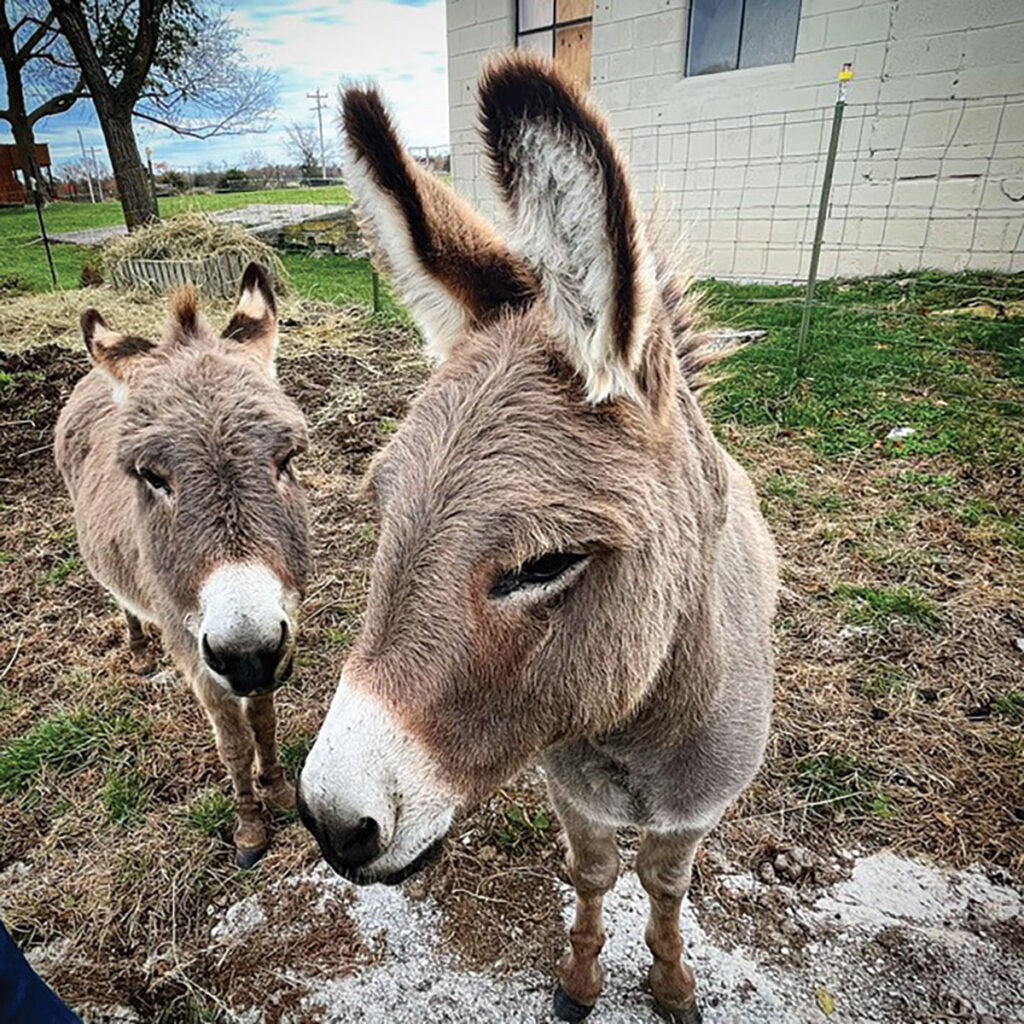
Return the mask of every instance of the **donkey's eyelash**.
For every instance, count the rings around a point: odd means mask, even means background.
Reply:
[[[151,488],[168,496],[173,495],[173,489],[168,479],[147,467],[141,466],[135,468],[135,474]]]
[[[506,597],[520,590],[553,582],[560,578],[571,569],[583,562],[589,557],[588,553],[580,552],[551,552],[525,562],[513,569],[500,573],[491,587],[490,594],[492,598]]]

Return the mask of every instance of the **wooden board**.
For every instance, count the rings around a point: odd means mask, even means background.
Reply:
[[[563,22],[593,16],[593,0],[557,0],[556,7],[556,21]]]
[[[555,61],[572,79],[585,88],[589,88],[591,76],[592,38],[592,25],[589,23],[556,30]]]

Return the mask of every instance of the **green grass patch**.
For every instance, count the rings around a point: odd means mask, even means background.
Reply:
[[[357,304],[364,307],[371,307],[373,298],[372,268],[369,262],[323,251],[309,252],[293,251],[280,254],[291,284],[299,294],[306,298],[330,302],[338,305]],[[409,319],[394,297],[386,282],[380,279],[380,314],[384,319],[410,323]]]
[[[71,713],[59,713],[38,723],[9,742],[0,753],[0,795],[13,796],[26,792],[45,772],[59,776],[70,776],[103,760],[109,760],[125,750],[136,748],[145,738],[148,726],[145,722],[124,714],[101,714],[90,710]]]
[[[868,677],[862,687],[864,694],[873,699],[891,698],[910,692],[913,683],[907,673],[895,666],[885,663],[880,663],[872,667]]]
[[[70,576],[81,568],[82,563],[76,554],[63,559],[43,575],[43,581],[47,584],[54,587],[62,585]]]
[[[294,780],[303,766],[315,739],[313,735],[302,733],[282,743],[280,751],[281,762],[285,769],[287,776]]]
[[[1015,725],[1024,726],[1024,691],[1012,690],[995,698],[991,701],[993,713]]]
[[[234,802],[219,790],[210,790],[189,803],[185,812],[185,820],[189,827],[202,835],[212,838],[219,838],[235,820],[235,809]]]
[[[1018,321],[932,315],[970,296],[973,286],[983,295],[1020,294],[1021,278],[1013,275],[916,275],[902,276],[912,284],[900,288],[897,277],[850,282],[830,281],[818,287],[803,376],[796,373],[796,352],[802,308],[802,289],[782,286],[741,286],[712,281],[707,284],[712,321],[737,327],[765,329],[768,337],[741,350],[725,362],[726,378],[715,387],[711,415],[719,421],[789,431],[821,455],[837,456],[856,450],[876,450],[891,458],[948,453],[964,460],[1008,461],[1024,457],[1024,343]],[[916,433],[902,441],[885,440],[893,427],[911,427]]]
[[[881,791],[867,762],[855,756],[825,752],[800,759],[795,766],[795,783],[809,804],[817,805],[807,809],[813,816],[838,818],[851,811],[889,819],[896,813],[891,796]]]
[[[342,626],[338,627],[330,627],[326,629],[324,634],[326,642],[331,646],[347,648],[351,647],[355,642],[357,635],[355,630],[347,626]]]
[[[151,790],[146,780],[136,769],[125,769],[108,774],[100,794],[110,824],[132,828],[138,826],[143,821],[152,797]]]
[[[941,617],[938,607],[928,598],[903,586],[889,589],[841,584],[833,589],[832,598],[842,604],[844,621],[854,624],[882,628],[895,618],[933,628],[940,625]]]

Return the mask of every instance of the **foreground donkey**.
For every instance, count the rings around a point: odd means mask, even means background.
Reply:
[[[234,834],[238,866],[250,867],[267,848],[267,835],[252,778],[254,749],[259,790],[269,809],[294,807],[294,792],[277,757],[273,692],[292,670],[298,605],[307,577],[308,529],[304,494],[290,467],[292,457],[306,446],[305,420],[275,379],[277,320],[272,289],[262,269],[252,263],[243,276],[239,306],[221,337],[198,316],[195,291],[183,290],[172,299],[172,315],[161,343],[113,332],[95,309],[81,316],[85,344],[95,368],[77,384],[57,423],[55,457],[73,501],[79,543],[88,568],[125,609],[135,669],[149,671],[143,622],[155,625],[212,721],[219,753],[233,781],[238,817]]]
[[[709,355],[691,331],[693,312],[672,269],[658,266],[639,222],[623,165],[595,109],[545,62],[519,54],[490,65],[481,84],[482,118],[490,160],[516,229],[514,248],[408,158],[376,92],[350,90],[343,99],[350,179],[370,241],[420,324],[439,366],[368,476],[381,513],[366,619],[299,783],[299,810],[332,867],[357,882],[398,881],[422,865],[450,827],[456,807],[486,795],[535,755],[542,754],[553,802],[568,838],[568,870],[578,896],[569,954],[562,964],[554,1008],[566,1021],[583,1018],[601,993],[602,899],[620,870],[615,829],[635,825],[645,830],[635,866],[650,899],[651,989],[660,1008],[679,1022],[697,1020],[694,974],[683,961],[678,917],[697,845],[758,770],[767,736],[773,673],[770,624],[777,590],[774,550],[748,477],[715,441],[693,394]]]

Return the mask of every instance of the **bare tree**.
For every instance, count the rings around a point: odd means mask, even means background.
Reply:
[[[267,129],[276,94],[276,79],[268,70],[250,64],[243,58],[240,33],[206,0],[95,0],[87,5],[78,0],[49,0],[63,34],[72,51],[98,115],[117,182],[127,227],[133,229],[157,218],[157,210],[135,137],[133,118],[142,119],[184,135],[199,138]]]
[[[0,58],[6,86],[6,105],[0,109],[0,118],[10,124],[22,169],[27,179],[34,179],[44,193],[49,192],[36,155],[35,126],[46,117],[61,113],[71,108],[85,93],[85,85],[61,36],[56,16],[46,3],[39,0],[0,0]]]
[[[293,122],[285,127],[286,146],[290,156],[300,168],[304,176],[311,176],[317,167],[318,137],[316,130],[299,122]]]

